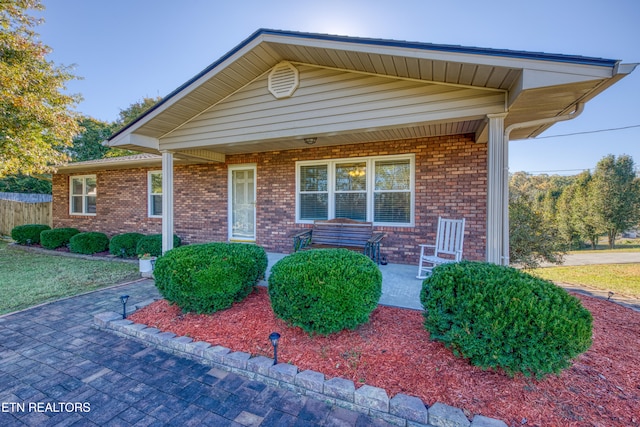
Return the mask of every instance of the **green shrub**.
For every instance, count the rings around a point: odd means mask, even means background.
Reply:
[[[162,234],[155,234],[153,235],[147,235],[140,238],[137,244],[136,249],[136,254],[139,256],[146,254],[157,257],[162,255]],[[181,239],[177,235],[173,235],[173,247],[176,248],[181,245]]]
[[[109,246],[109,251],[111,255],[123,257],[122,249],[124,249],[124,257],[134,257],[137,253],[137,245],[139,241],[144,235],[140,233],[134,233],[126,233],[113,236],[110,241]]]
[[[269,278],[269,293],[273,310],[277,316],[295,326],[299,326],[308,333],[328,334],[347,329],[355,329],[358,325],[368,322],[370,314],[376,307],[381,296],[382,276],[376,264],[364,255],[344,249],[327,249],[297,252],[282,259],[273,266]]]
[[[74,228],[55,228],[57,229],[45,230],[41,232],[40,237],[41,244],[44,248],[51,249],[55,249],[67,245],[73,236],[80,233],[80,231]]]
[[[241,301],[249,295],[260,278],[264,277],[267,266],[267,255],[262,247],[250,244],[210,243],[184,246],[168,251],[156,261],[154,272],[155,283],[162,296],[169,301],[178,305],[184,312],[210,313],[230,307],[235,302]]]
[[[425,311],[425,327],[430,333],[431,339],[440,341],[473,364],[484,369],[501,368],[511,376],[519,372],[527,376],[535,375],[538,379],[549,373],[558,373],[569,366],[572,359],[589,348],[591,343],[592,318],[590,312],[583,307],[579,300],[552,283],[512,268],[486,263],[468,262],[439,265],[423,283],[421,301]]]
[[[92,254],[105,251],[107,250],[109,244],[109,240],[106,234],[98,232],[86,232],[77,234],[70,238],[69,245],[70,252],[82,254]]]
[[[14,227],[11,232],[11,238],[16,242],[20,244],[36,244],[40,243],[40,236],[41,232],[46,230],[50,230],[50,227],[48,225],[38,224],[27,224]]]

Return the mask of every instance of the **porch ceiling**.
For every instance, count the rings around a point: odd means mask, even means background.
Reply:
[[[138,135],[158,140],[175,130],[262,76],[282,61],[426,82],[505,91],[509,96],[507,124],[561,115],[580,101],[588,100],[614,82],[618,62],[604,59],[439,45],[265,30],[259,30],[233,50],[169,95],[155,107],[109,139],[109,145],[157,153],[157,148],[136,146],[128,135]],[[484,124],[482,117],[462,117],[448,122],[405,123],[401,126],[328,134],[317,131],[318,145],[331,145],[465,133],[480,133]],[[250,141],[234,144],[215,146],[215,151],[223,154],[303,148],[302,136],[294,137],[289,136],[265,141]],[[547,128],[535,128],[514,131],[513,138],[524,138],[536,136]],[[558,86],[558,81],[567,83]]]

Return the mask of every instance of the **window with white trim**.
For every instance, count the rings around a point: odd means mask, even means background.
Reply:
[[[75,215],[96,215],[97,184],[96,175],[87,175],[85,176],[72,176],[70,179],[70,214]]]
[[[150,171],[148,174],[148,217],[162,217],[162,171]]]
[[[296,163],[296,222],[307,223],[320,219],[344,218],[372,222],[377,225],[404,226],[412,226],[414,219],[414,202],[415,198],[414,183],[414,155],[402,155],[398,156],[385,156],[349,159],[339,159],[319,161],[304,161]]]

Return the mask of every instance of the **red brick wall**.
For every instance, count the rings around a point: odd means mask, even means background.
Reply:
[[[228,240],[227,211],[227,165],[257,164],[256,190],[257,208],[256,241],[268,251],[289,253],[292,244],[289,233],[305,226],[295,223],[295,161],[414,153],[416,160],[415,227],[377,227],[388,234],[383,243],[383,252],[392,262],[417,263],[418,243],[433,243],[438,216],[467,218],[463,258],[478,260],[484,259],[486,241],[487,145],[474,143],[472,134],[328,147],[315,147],[277,152],[228,156],[225,164],[215,164],[176,166],[174,175],[175,207],[175,232],[187,243]],[[69,216],[69,175],[54,175],[54,200],[53,215],[54,227],[72,226],[82,230],[101,231],[111,235],[126,232],[161,233],[161,219],[147,218],[147,171],[160,168],[97,171],[98,186],[97,215],[92,217]]]

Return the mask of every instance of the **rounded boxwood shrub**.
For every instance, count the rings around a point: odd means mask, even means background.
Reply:
[[[126,233],[113,236],[110,241],[109,246],[109,252],[113,255],[122,257],[123,255],[122,249],[124,249],[124,257],[133,257],[136,255],[137,245],[139,241],[144,235],[140,233],[133,232],[131,233]]]
[[[70,252],[82,254],[92,254],[105,251],[107,250],[109,244],[109,240],[106,234],[98,232],[86,232],[77,234],[70,238],[69,245]]]
[[[425,327],[430,333],[431,339],[440,341],[453,350],[456,355],[469,359],[471,363],[484,369],[501,368],[510,376],[519,373],[540,378],[551,373],[557,373],[571,365],[569,361],[590,348],[592,332],[592,317],[579,300],[551,282],[533,276],[513,268],[486,263],[465,261],[438,266],[430,277],[424,280],[421,293],[421,301],[425,311]]]
[[[230,307],[235,302],[241,301],[249,295],[260,278],[264,276],[267,266],[267,255],[263,248],[254,244],[226,243],[208,243],[191,245],[175,248],[168,251],[156,261],[154,272],[155,283],[162,296],[170,302],[178,305],[184,312],[210,313]]]
[[[370,314],[376,307],[381,296],[382,276],[376,264],[364,255],[345,249],[324,249],[297,252],[282,259],[273,266],[269,278],[269,293],[273,310],[277,316],[295,326],[299,326],[308,333],[328,334],[347,329],[354,329],[359,325],[368,322]]]
[[[73,228],[55,228],[57,229],[45,230],[41,232],[40,237],[41,244],[44,248],[51,249],[55,249],[67,245],[73,236],[80,233],[79,229]]]
[[[14,227],[11,232],[11,238],[16,242],[20,244],[40,244],[40,236],[41,232],[46,230],[50,230],[50,227],[48,225],[40,224],[27,224]]]
[[[141,256],[147,254],[158,257],[162,255],[162,234],[145,235],[139,239],[136,248],[136,255]],[[177,235],[173,235],[173,247],[176,248],[181,245],[181,239]]]

